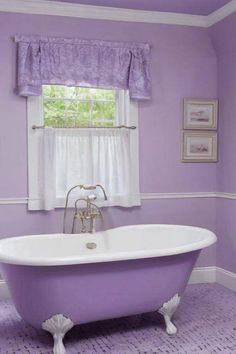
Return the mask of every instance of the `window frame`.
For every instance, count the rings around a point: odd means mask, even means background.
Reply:
[[[40,137],[38,133],[38,129],[32,129],[33,126],[44,126],[43,111],[43,97],[42,96],[31,96],[27,98],[27,125],[28,147],[28,210],[43,210],[43,201],[40,197],[39,174]],[[135,173],[136,188],[139,192],[139,146],[138,142],[139,138],[138,119],[138,102],[130,100],[128,91],[120,91],[117,92],[117,117],[126,115],[128,123],[128,125],[137,127],[132,132],[130,140],[130,147],[132,159],[132,169],[134,175]],[[63,208],[65,203],[65,198],[57,198],[56,208]],[[105,202],[99,205],[102,206],[106,206]],[[123,123],[121,122],[117,121],[118,126]],[[72,127],[67,129],[73,129]]]

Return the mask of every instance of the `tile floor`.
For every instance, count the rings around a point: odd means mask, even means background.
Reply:
[[[134,353],[147,354],[151,353],[182,354],[236,354],[236,293],[216,284],[192,285],[187,287],[179,308],[174,317],[174,321],[178,328],[178,333],[174,336],[169,336],[165,333],[163,319],[159,314],[153,313],[119,319],[111,320],[75,327],[66,335],[65,342],[68,354],[103,354],[130,354]],[[52,339],[50,334],[33,328],[20,319],[14,307],[10,301],[0,301],[0,354],[52,354]]]

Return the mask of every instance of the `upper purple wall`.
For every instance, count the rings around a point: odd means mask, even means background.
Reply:
[[[218,9],[231,1],[229,0],[181,0],[59,0],[59,1],[75,3],[81,4],[85,4],[101,6],[107,6],[121,8],[126,8],[143,10],[156,11],[170,12],[195,14],[202,15],[207,15]]]
[[[236,14],[233,14],[211,28],[210,32],[217,56],[218,68],[217,72],[218,82],[218,94],[220,105],[220,160],[217,171],[217,191],[236,193],[236,105],[235,105],[236,91]],[[236,272],[236,240],[235,236],[236,232],[236,200],[223,200],[221,199],[217,201],[217,233],[219,237],[217,251],[217,265],[223,268]]]
[[[103,39],[127,41],[140,41],[149,42],[152,46],[151,70],[152,82],[152,101],[139,103],[140,141],[140,179],[142,192],[191,192],[216,191],[216,164],[206,163],[181,163],[181,136],[183,113],[183,97],[216,97],[216,57],[209,38],[205,29],[177,26],[125,23],[106,21],[97,21],[58,17],[6,14],[0,14],[0,36],[1,44],[0,67],[0,95],[1,115],[3,124],[0,131],[1,142],[0,155],[1,176],[0,197],[18,197],[27,196],[27,174],[26,99],[15,95],[13,91],[15,78],[15,43],[10,39],[15,33],[36,34],[71,37]]]
[[[236,108],[235,103],[236,81],[236,72],[235,68],[236,58],[236,37],[234,34],[236,30],[236,14],[233,14],[211,28],[210,31],[215,49],[217,54],[217,64],[218,96],[220,100],[220,141],[221,145],[220,154],[220,162],[218,166],[218,177],[217,186],[219,191],[236,193],[236,141],[235,137],[236,127]]]
[[[0,145],[0,162],[1,170],[0,197],[27,197],[27,147],[26,124],[26,99],[18,97],[13,93],[15,77],[15,45],[10,39],[15,33],[36,34],[59,36],[129,41],[148,41],[152,46],[152,62],[151,66],[153,93],[151,102],[139,103],[140,151],[140,179],[142,192],[207,192],[216,190],[216,163],[181,163],[181,136],[183,112],[183,97],[216,97],[216,56],[206,29],[179,26],[88,20],[61,17],[7,14],[0,14],[0,39],[1,43],[0,64],[0,98],[1,116]],[[124,224],[157,222],[186,224],[202,226],[214,230],[215,224],[215,201],[203,199],[182,200],[143,201],[141,208],[124,209],[114,208],[107,210],[109,226],[115,226]],[[26,206],[4,206],[0,207],[0,236],[62,231],[62,213],[60,209],[54,212],[27,212]],[[214,247],[203,254],[200,263],[206,265],[213,265],[215,261]]]

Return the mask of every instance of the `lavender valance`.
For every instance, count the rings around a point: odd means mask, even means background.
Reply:
[[[52,37],[42,37],[36,36],[16,35],[15,40],[18,44],[18,67],[17,90],[19,95],[23,96],[40,95],[43,84],[61,84],[69,86],[97,87],[101,88],[120,89],[128,89],[132,99],[149,99],[151,94],[150,75],[149,65],[150,59],[150,46],[145,43],[116,42],[95,40],[68,39]]]

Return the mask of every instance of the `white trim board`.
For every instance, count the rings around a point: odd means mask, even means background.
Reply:
[[[215,192],[197,192],[177,193],[157,193],[153,192],[155,193],[141,193],[141,199],[144,200],[150,200],[169,199],[182,199],[201,198],[214,198],[218,197],[217,193]]]
[[[195,267],[192,272],[189,280],[189,284],[211,283],[215,283],[216,281],[216,267],[214,266],[210,266],[212,267]]]
[[[158,24],[179,25],[195,27],[201,27],[205,28],[210,27],[236,11],[236,0],[234,0],[207,16],[178,13],[153,11],[138,10],[89,5],[43,0],[0,0],[0,12],[5,12],[29,14],[59,16],[79,18],[101,20],[124,21],[129,22],[152,23]]]
[[[27,204],[28,202],[28,198],[24,197],[20,198],[0,198],[0,205],[7,205],[14,204],[12,205],[21,204]]]
[[[185,199],[206,198],[218,198],[225,199],[236,200],[236,193],[213,192],[195,192],[189,193],[185,192],[187,193],[141,193],[141,199],[144,200],[151,200],[172,199]],[[17,197],[15,198],[0,198],[0,205],[19,204],[27,204],[30,198],[26,197]],[[30,201],[32,202],[36,199],[32,199]]]
[[[216,192],[201,192],[171,193],[157,193],[153,192],[155,193],[141,193],[141,199],[144,200],[149,200],[170,199],[184,199],[203,198],[216,198],[227,199],[236,200],[236,193]]]
[[[236,273],[233,273],[224,269],[217,267],[216,268],[216,282],[219,284],[236,292]]]
[[[211,283],[216,283],[221,285],[236,292],[236,273],[234,273],[219,267],[211,266],[213,267],[198,267],[194,268],[194,269],[189,280],[189,284]]]
[[[230,199],[235,200],[236,198],[236,193],[230,193],[220,192],[216,192],[216,197],[219,198],[226,199]]]
[[[232,14],[236,11],[236,0],[231,0],[229,3],[215,11],[207,16],[207,27],[210,27],[219,22],[225,18]]]
[[[11,296],[7,285],[4,280],[0,280],[0,300],[6,300],[11,298]]]
[[[189,284],[198,284],[217,283],[227,288],[236,292],[236,273],[233,273],[218,267],[213,266],[211,267],[198,267],[194,268],[194,269],[189,280]],[[11,298],[7,285],[4,280],[0,280],[0,300],[5,300]]]

